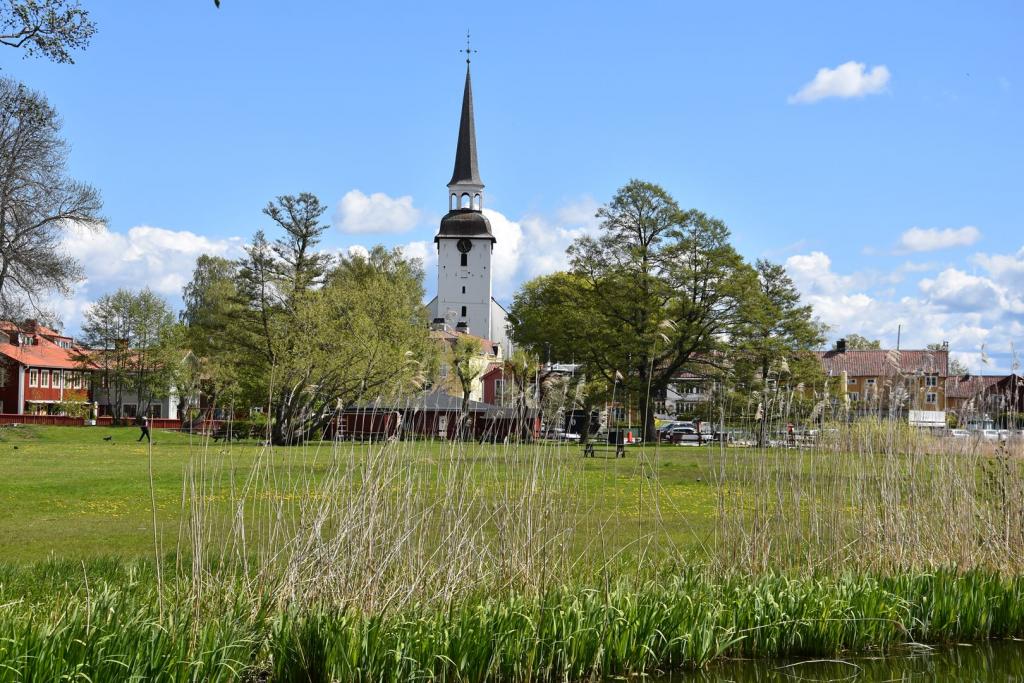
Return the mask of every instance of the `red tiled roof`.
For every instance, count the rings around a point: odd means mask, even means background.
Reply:
[[[78,351],[73,349],[64,349],[50,342],[41,340],[38,344],[27,346],[18,346],[10,344],[0,344],[0,354],[26,366],[48,368],[81,369],[82,365],[76,358]]]
[[[434,330],[430,331],[430,338],[446,341],[452,346],[459,337],[466,337],[477,341],[481,348],[481,352],[487,355],[492,355],[498,344],[491,340],[468,333],[446,330]]]
[[[945,387],[945,393],[947,398],[961,398],[968,399],[973,397],[978,394],[983,392],[1006,378],[1006,376],[998,375],[975,376],[967,375],[961,376],[950,377],[946,380]]]
[[[78,358],[85,350],[78,347],[67,349],[61,347],[41,334],[30,335],[35,343],[31,345],[16,345],[0,338],[0,355],[11,359],[25,366],[46,368],[81,369],[82,365]],[[17,326],[7,321],[0,321],[0,330],[9,336],[17,334],[20,330]]]
[[[851,377],[866,376],[885,376],[900,373],[904,374],[927,373],[945,377],[948,372],[948,350],[886,350],[858,350],[815,352],[826,374],[832,376],[837,376],[844,371]]]

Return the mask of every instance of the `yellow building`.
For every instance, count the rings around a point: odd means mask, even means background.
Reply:
[[[455,374],[451,372],[446,360],[447,352],[452,349],[459,338],[469,338],[478,344],[479,351],[472,361],[472,367],[477,372],[472,382],[470,400],[480,402],[485,401],[484,376],[492,366],[500,364],[504,361],[502,345],[497,342],[454,329],[446,325],[437,325],[430,332],[430,337],[441,349],[441,362],[438,375],[438,386],[451,396],[462,398],[462,387]]]
[[[895,406],[906,410],[947,411],[946,391],[948,372],[948,346],[938,350],[893,349],[853,350],[846,348],[845,340],[840,340],[832,351],[816,352],[826,376],[840,380],[845,376],[845,391],[853,408],[867,412],[877,409],[887,410]]]

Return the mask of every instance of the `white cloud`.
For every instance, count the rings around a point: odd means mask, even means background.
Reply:
[[[239,238],[213,239],[187,231],[178,231],[144,225],[131,228],[125,233],[115,232],[102,225],[93,229],[80,225],[72,225],[64,241],[64,249],[83,265],[86,279],[77,285],[70,299],[51,299],[50,306],[58,313],[68,331],[78,330],[85,309],[96,299],[119,288],[140,289],[147,287],[166,298],[175,306],[180,303],[181,290],[191,277],[198,256],[204,254],[231,257],[240,256],[242,242]]]
[[[969,274],[954,268],[946,268],[933,279],[929,278],[923,279],[919,282],[919,287],[931,302],[942,306],[949,310],[971,312],[983,312],[1009,308],[1009,303],[1003,290],[990,279]]]
[[[366,260],[369,256],[369,249],[362,245],[354,244],[345,248],[343,255],[349,258],[358,257]]]
[[[840,276],[833,272],[831,268],[832,261],[828,255],[820,251],[815,251],[808,254],[799,254],[791,256],[785,262],[787,272],[801,291],[811,294],[822,295],[832,295],[851,289],[854,285],[855,278],[848,276]]]
[[[510,298],[521,281],[568,268],[566,250],[575,239],[586,234],[595,234],[598,229],[598,222],[595,216],[599,204],[588,196],[557,209],[554,219],[531,214],[515,222],[499,212],[485,208],[484,213],[488,217],[497,242],[494,252],[493,269],[494,295],[499,298]]]
[[[490,223],[493,235],[497,241],[492,258],[492,284],[495,296],[504,297],[511,295],[513,287],[517,282],[516,276],[519,269],[523,234],[521,223],[509,219],[500,212],[485,208],[483,211]]]
[[[922,348],[929,343],[949,341],[954,355],[962,360],[975,360],[983,343],[995,362],[985,372],[1007,371],[1010,366],[1010,351],[1014,344],[1020,346],[1024,336],[1024,287],[1013,286],[1016,277],[1024,277],[1024,249],[1014,255],[976,255],[973,261],[989,270],[984,274],[973,274],[949,267],[930,277],[919,277],[914,295],[897,296],[889,288],[889,283],[923,270],[918,264],[904,263],[888,273],[853,272],[841,273],[834,271],[831,257],[820,251],[792,256],[785,263],[805,302],[810,304],[819,318],[831,326],[834,334],[856,333],[894,345],[899,327],[903,348]]]
[[[825,68],[819,69],[814,79],[808,83],[798,92],[787,99],[790,104],[811,103],[830,97],[847,98],[862,97],[883,92],[890,79],[890,73],[885,65],[875,66],[868,72],[864,63],[849,61],[833,69]]]
[[[419,259],[428,279],[436,266],[437,258],[437,252],[434,244],[423,241],[412,241],[400,247],[404,256],[411,258]]]
[[[903,233],[900,239],[900,247],[905,250],[915,252],[931,251],[956,247],[970,246],[977,242],[981,236],[980,230],[972,225],[956,229],[952,228],[926,228],[913,227]]]
[[[975,264],[986,270],[991,278],[1005,287],[1012,288],[1018,291],[1024,291],[1024,246],[1014,254],[994,254],[978,253],[972,259]]]
[[[338,204],[334,217],[334,224],[344,233],[403,233],[415,227],[419,221],[420,211],[414,207],[412,197],[408,195],[394,198],[379,192],[367,196],[358,189],[354,189],[345,194]]]

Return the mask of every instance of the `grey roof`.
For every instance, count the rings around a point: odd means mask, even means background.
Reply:
[[[436,389],[423,395],[418,399],[411,402],[409,406],[412,410],[445,411],[457,412],[462,410],[462,399],[449,394],[442,389]],[[470,400],[468,406],[469,412],[483,412],[492,407],[487,404]]]
[[[469,66],[467,63],[467,68],[457,148],[453,175],[449,185],[461,183],[483,186],[478,167],[471,82]]]
[[[439,238],[460,238],[465,237],[490,239],[492,243],[496,241],[493,235],[489,221],[481,211],[470,209],[456,209],[448,213],[442,218],[439,231],[434,240],[436,243]]]

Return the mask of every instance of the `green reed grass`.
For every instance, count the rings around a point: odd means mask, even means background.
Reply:
[[[0,566],[0,681],[107,680],[212,681],[243,680],[306,681],[572,681],[648,672],[700,668],[721,657],[833,656],[850,651],[883,651],[908,642],[936,643],[1024,636],[1024,579],[980,571],[909,573],[885,577],[863,574],[794,576],[774,573],[718,575],[705,570],[664,571],[646,578],[621,578],[600,588],[564,584],[535,595],[512,591],[467,596],[448,605],[415,604],[387,614],[326,606],[282,607],[252,598],[244,589],[214,598],[198,610],[187,585],[168,586],[162,619],[157,603],[155,575],[148,565],[109,561],[84,564],[47,563],[26,567]]]

